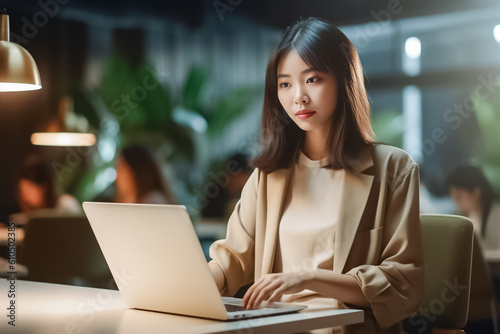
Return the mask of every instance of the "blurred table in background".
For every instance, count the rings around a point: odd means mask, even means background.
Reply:
[[[9,266],[10,265],[7,259],[8,255],[9,231],[7,225],[0,225],[0,277],[6,277],[9,275],[6,273],[13,271],[17,273],[17,277],[27,277],[28,272],[27,267],[17,263],[14,266],[14,270],[11,270]],[[19,250],[22,243],[24,239],[25,233],[23,228],[16,226],[15,233],[16,257],[16,262],[19,257]]]
[[[498,249],[492,249],[488,250],[488,249],[483,251],[483,256],[485,261],[488,262],[500,262],[500,250]]]
[[[1,226],[0,229],[0,246],[7,246],[8,244],[8,235],[9,231],[7,226]],[[16,246],[20,246],[22,244],[24,237],[24,229],[17,226],[16,225],[15,236]]]
[[[196,232],[198,237],[207,261],[210,261],[209,253],[209,249],[212,243],[217,240],[226,238],[227,221],[223,218],[201,218],[201,219],[193,223]]]
[[[223,239],[226,237],[227,221],[223,218],[202,218],[197,221],[194,225],[196,232],[199,237],[213,237],[217,240],[219,239]]]

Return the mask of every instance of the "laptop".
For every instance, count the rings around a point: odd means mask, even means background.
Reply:
[[[308,306],[282,303],[273,303],[263,308],[247,310],[241,305],[242,299],[221,297],[208,265],[192,223],[185,207],[180,205],[128,204],[83,202],[83,208],[120,292],[127,306],[131,308],[221,320],[232,320],[282,314],[300,311]]]

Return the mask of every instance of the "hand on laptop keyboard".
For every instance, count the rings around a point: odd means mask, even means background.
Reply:
[[[239,305],[229,304],[224,304],[225,308],[226,308],[227,312],[235,312],[240,311],[244,311],[247,309],[244,307]]]

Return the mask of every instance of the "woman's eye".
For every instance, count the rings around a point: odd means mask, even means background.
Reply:
[[[284,82],[280,84],[280,87],[283,88],[287,88],[291,85],[288,83]]]
[[[307,83],[316,83],[319,79],[320,78],[313,77],[312,78],[308,78],[307,81]]]

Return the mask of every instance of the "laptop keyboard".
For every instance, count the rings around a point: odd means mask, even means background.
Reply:
[[[228,304],[224,304],[225,307],[228,313],[229,312],[246,311],[246,308],[242,306],[238,305]]]

